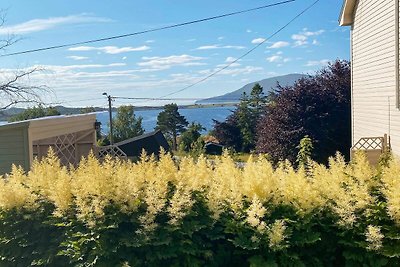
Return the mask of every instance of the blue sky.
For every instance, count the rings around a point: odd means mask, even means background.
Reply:
[[[0,79],[6,79],[8,73],[23,69],[38,67],[43,70],[30,76],[29,83],[48,86],[52,92],[44,96],[45,102],[60,103],[66,106],[103,106],[107,103],[101,93],[106,92],[114,96],[139,97],[157,97],[171,93],[200,80],[225,64],[239,57],[265,38],[272,34],[315,0],[298,0],[294,2],[257,11],[192,25],[120,39],[85,45],[1,58],[0,63],[1,72]],[[226,0],[212,1],[163,1],[159,0],[137,1],[116,0],[110,1],[88,0],[83,1],[51,0],[32,1],[28,0],[1,0],[0,7],[7,10],[6,22],[0,29],[0,38],[4,39],[9,34],[14,34],[21,38],[19,42],[7,49],[7,53],[134,32],[222,14],[278,2],[273,0],[230,1]],[[349,59],[349,29],[337,26],[342,1],[321,0],[318,4],[285,29],[249,55],[212,78],[187,90],[171,96],[178,98],[204,98],[223,94],[237,89],[249,82],[290,73],[313,73],[328,62],[337,59]],[[133,103],[137,105],[166,104],[159,101]],[[117,100],[114,105],[127,104],[127,100]]]

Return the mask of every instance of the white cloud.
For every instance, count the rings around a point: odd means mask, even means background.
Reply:
[[[142,57],[142,62],[137,63],[138,66],[145,67],[155,70],[161,70],[168,69],[174,66],[189,66],[202,65],[206,64],[198,61],[202,60],[205,58],[192,56],[184,54],[182,55],[174,55],[166,57]]]
[[[293,36],[292,34],[292,39],[295,40],[295,46],[302,46],[307,44],[308,43],[307,38],[305,35],[295,34]]]
[[[55,17],[44,19],[35,19],[27,21],[22,23],[9,26],[2,26],[0,29],[0,35],[13,34],[23,34],[35,32],[42,31],[54,28],[58,26],[72,24],[76,24],[98,22],[107,22],[111,21],[110,19],[92,16],[85,14],[81,14],[77,15],[73,15],[62,17]]]
[[[115,67],[119,67],[126,66],[126,64],[124,63],[113,63],[109,64],[87,64],[67,65],[39,65],[33,66],[34,68],[43,69],[47,71],[54,72],[59,72],[75,70],[84,69],[104,68]]]
[[[251,33],[253,31],[251,29],[247,29],[246,31],[247,33]]]
[[[262,38],[258,38],[254,39],[250,42],[253,44],[260,44],[266,41],[266,39]]]
[[[314,32],[308,31],[303,31],[303,32],[302,34],[309,37],[310,36],[316,36],[321,34],[325,32],[324,30],[319,30]]]
[[[67,58],[75,60],[83,60],[88,59],[88,57],[80,56],[67,56]]]
[[[274,55],[270,57],[265,58],[267,59],[266,60],[272,63],[273,62],[278,62],[282,60],[282,57],[278,55]]]
[[[219,49],[243,49],[246,47],[242,46],[226,45],[225,46],[219,45],[207,45],[205,46],[201,46],[196,48],[195,50],[202,50]]]
[[[148,40],[144,43],[154,43],[156,41],[154,40]]]
[[[309,67],[316,66],[322,66],[326,65],[331,61],[327,59],[322,59],[324,60],[310,61],[309,61],[304,65]]]
[[[292,60],[290,59],[292,58],[286,58],[282,56],[283,54],[283,52],[282,51],[278,51],[276,54],[266,58],[267,61],[271,63],[281,63],[276,66],[278,66],[278,67],[283,65],[282,63],[286,63]]]
[[[281,41],[279,41],[274,43],[270,46],[266,48],[272,49],[276,49],[289,46],[290,45],[289,42]]]
[[[225,61],[226,62],[227,62],[229,63],[234,61],[238,58],[232,57],[227,57]]]
[[[219,64],[215,67],[220,68],[224,68],[229,64],[230,69],[231,68],[233,67],[237,67],[241,66],[241,64],[236,62],[234,63],[223,64]]]
[[[221,40],[225,39],[225,37],[223,36],[221,36],[216,39]]]
[[[308,29],[304,27],[303,31],[297,34],[293,34],[292,37],[292,38],[295,42],[295,46],[303,46],[308,44],[308,38],[312,36],[317,36],[325,32],[324,30],[319,30],[314,32],[306,30]],[[314,39],[313,43],[313,45],[315,41],[316,42],[318,41]]]
[[[185,40],[188,42],[193,42],[197,40],[193,38],[191,39]]]
[[[129,52],[144,51],[148,50],[151,48],[148,46],[143,45],[145,46],[133,47],[124,47],[108,46],[100,47],[82,46],[74,47],[67,49],[70,51],[100,51],[109,54],[117,54]]]
[[[263,69],[262,67],[250,66],[244,66],[246,67],[236,68],[228,68],[223,70],[218,73],[220,75],[232,75],[230,76],[244,75],[256,72],[262,71]],[[222,67],[218,65],[216,69],[208,69],[199,71],[198,73],[202,75],[208,75],[220,69]]]
[[[128,58],[125,56],[121,58],[123,59],[121,60],[126,60]]]

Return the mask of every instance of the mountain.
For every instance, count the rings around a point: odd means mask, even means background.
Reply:
[[[223,95],[196,101],[196,104],[208,104],[231,103],[235,103],[239,102],[241,97],[244,91],[248,95],[250,94],[251,90],[256,83],[259,83],[263,88],[264,94],[267,95],[271,91],[275,89],[278,83],[283,86],[293,85],[298,79],[302,78],[307,77],[307,75],[299,74],[287,74],[289,75],[278,76],[261,80],[247,84],[241,88],[232,92]]]

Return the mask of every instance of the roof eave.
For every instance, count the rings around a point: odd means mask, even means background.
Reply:
[[[348,26],[353,24],[354,18],[354,13],[355,7],[357,0],[344,0],[342,9],[341,14],[339,20],[339,25],[342,26]]]

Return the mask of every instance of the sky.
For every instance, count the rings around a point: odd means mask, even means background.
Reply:
[[[199,81],[227,64],[240,57],[261,42],[266,41],[249,54],[211,78],[176,94],[172,94],[168,98],[206,98],[224,94],[238,89],[247,83],[271,77],[293,73],[313,74],[331,61],[338,59],[349,59],[350,51],[349,28],[337,26],[342,1],[322,0],[283,30],[271,38],[267,39],[316,0],[298,0],[292,2],[256,11],[171,29],[107,41],[0,58],[0,82],[7,80],[11,74],[34,68],[40,69],[23,82],[33,85],[43,85],[49,87],[49,92],[42,96],[44,103],[68,106],[106,106],[107,102],[103,92],[112,96],[154,98],[173,93]],[[17,36],[19,41],[8,48],[3,54],[136,32],[272,4],[282,0],[257,0],[243,1],[221,0],[185,1],[181,0],[167,1],[157,0],[137,1],[115,0],[111,1],[99,0],[72,1],[68,0],[0,0],[0,8],[5,11],[6,19],[0,30],[0,39],[6,39],[9,35]],[[160,105],[172,102],[187,104],[194,101],[146,101],[115,99],[113,105],[117,106],[125,104],[144,105]]]

